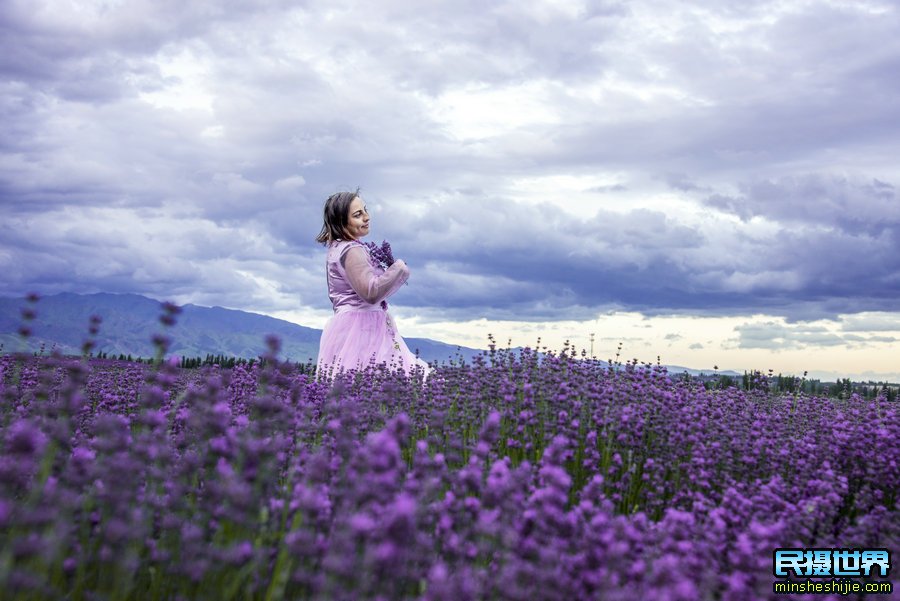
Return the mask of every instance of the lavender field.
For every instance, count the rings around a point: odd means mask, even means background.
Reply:
[[[773,598],[772,551],[779,547],[888,547],[896,554],[900,532],[896,495],[900,487],[900,418],[895,403],[769,393],[761,380],[753,390],[707,389],[697,383],[669,377],[661,367],[631,363],[602,367],[570,349],[559,354],[488,352],[471,364],[442,365],[426,379],[404,377],[381,365],[331,382],[276,359],[274,340],[271,355],[261,364],[193,369],[104,360],[6,355],[0,358],[0,443],[0,590],[16,599],[444,599],[585,599],[732,600]]]

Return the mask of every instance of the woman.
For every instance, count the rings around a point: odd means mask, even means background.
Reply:
[[[319,373],[331,375],[343,369],[360,369],[372,364],[386,363],[395,368],[401,368],[408,374],[419,365],[427,376],[429,369],[427,363],[415,357],[399,334],[384,301],[409,279],[409,270],[404,261],[398,260],[385,270],[372,263],[368,248],[358,240],[368,234],[370,218],[358,189],[354,192],[335,193],[327,199],[324,208],[324,224],[316,241],[327,245],[326,272],[328,292],[335,314],[326,325],[321,336],[317,367]]]

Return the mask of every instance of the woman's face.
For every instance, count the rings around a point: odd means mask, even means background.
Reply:
[[[353,239],[359,239],[369,233],[369,216],[362,198],[357,195],[351,203],[348,210],[347,234]]]

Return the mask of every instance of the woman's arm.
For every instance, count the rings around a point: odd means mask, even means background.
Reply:
[[[369,260],[367,251],[362,246],[354,246],[348,249],[342,258],[349,283],[356,293],[367,302],[371,304],[377,304],[395,292],[409,277],[409,270],[404,261],[400,260],[395,261],[383,274],[377,275]]]

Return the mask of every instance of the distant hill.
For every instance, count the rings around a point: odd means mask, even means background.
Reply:
[[[141,295],[101,293],[85,295],[61,293],[41,298],[35,306],[37,318],[31,325],[32,333],[27,346],[28,350],[37,350],[43,345],[46,351],[56,348],[66,354],[80,354],[83,341],[88,337],[89,320],[93,314],[102,318],[94,352],[145,358],[154,356],[153,335],[165,331],[158,319],[163,311],[161,302]],[[297,362],[316,361],[321,331],[264,315],[219,307],[206,307],[189,304],[183,306],[175,325],[164,332],[172,339],[169,355],[203,358],[208,354],[230,357],[255,358],[266,353],[265,336],[275,334],[282,342],[281,357]],[[17,331],[22,323],[21,309],[29,304],[24,299],[0,297],[0,342],[3,352],[25,350],[25,346]],[[428,362],[444,362],[461,357],[470,362],[482,350],[453,345],[429,339],[404,337],[410,349]],[[669,374],[711,375],[717,372],[667,365]],[[718,375],[741,376],[737,371],[719,371]]]
[[[83,341],[87,338],[90,316],[96,315],[102,318],[95,351],[116,355],[151,357],[156,353],[151,340],[153,335],[164,331],[158,319],[162,312],[162,302],[139,295],[102,293],[85,295],[63,293],[41,298],[35,306],[37,317],[33,324],[28,350],[37,350],[42,344],[48,352],[54,347],[67,354],[80,354]],[[299,362],[316,361],[321,330],[302,326],[283,320],[263,315],[237,310],[188,304],[183,306],[175,325],[165,331],[172,340],[169,355],[193,357],[204,357],[208,354],[250,358],[258,357],[266,352],[265,337],[271,334],[281,338],[283,358]],[[17,332],[22,322],[20,309],[28,304],[23,298],[0,298],[0,341],[4,352],[24,349],[23,341]],[[445,361],[461,356],[468,361],[482,351],[421,338],[404,338],[411,350],[427,361]]]

